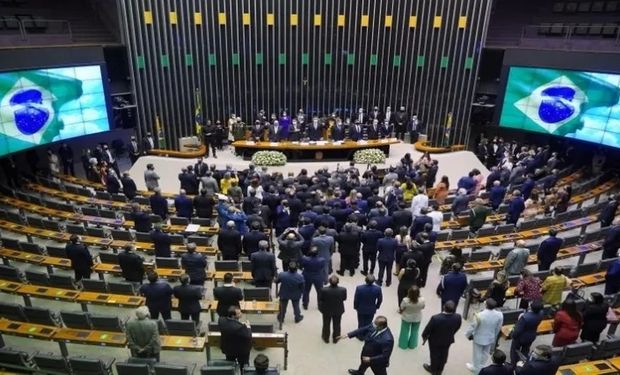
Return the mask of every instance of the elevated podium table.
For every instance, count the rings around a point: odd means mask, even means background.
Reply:
[[[388,139],[362,141],[350,141],[350,140],[339,142],[327,141],[305,142],[272,142],[236,141],[232,144],[235,148],[236,153],[240,155],[245,159],[250,159],[255,152],[263,150],[284,152],[288,160],[322,160],[326,159],[335,160],[351,160],[355,151],[362,149],[377,148],[383,151],[388,156],[390,144],[400,143],[399,139],[393,138]]]

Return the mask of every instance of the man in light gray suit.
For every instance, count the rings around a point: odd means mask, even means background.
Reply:
[[[216,193],[219,193],[219,188],[216,179],[212,176],[212,172],[208,170],[202,178],[201,177],[202,189],[206,190],[208,194],[212,195]]]
[[[157,188],[159,187],[158,181],[160,178],[156,172],[155,172],[153,164],[149,163],[148,165],[147,163],[147,168],[144,173],[144,178],[146,186],[148,191],[153,191]]]
[[[473,342],[473,363],[467,363],[466,366],[468,370],[477,375],[483,367],[485,367],[490,355],[491,351],[495,348],[495,344],[503,323],[503,315],[500,311],[496,310],[497,302],[491,298],[486,299],[486,308],[482,311],[476,314],[470,326],[466,332],[466,337]]]
[[[318,252],[318,256],[327,260],[325,267],[325,281],[328,277],[332,272],[332,263],[331,256],[335,249],[335,241],[334,237],[327,234],[327,229],[323,226],[318,227],[318,235],[312,238],[311,242],[311,246],[316,246]]]
[[[524,240],[517,240],[514,249],[509,252],[504,262],[504,269],[508,275],[519,275],[524,268],[527,264],[530,254],[529,250],[525,248],[526,244]]]

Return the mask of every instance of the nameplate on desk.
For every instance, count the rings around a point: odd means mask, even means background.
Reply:
[[[358,144],[362,144],[363,145],[368,144],[368,142],[364,140],[358,140],[357,142]]]
[[[270,142],[269,145],[272,146],[276,146],[279,144],[276,142]]]
[[[305,142],[301,142],[300,145],[305,146],[309,145],[311,143]]]
[[[186,228],[185,227],[185,232],[196,232],[200,229],[200,225],[196,224],[188,224]]]
[[[257,144],[253,141],[245,141],[245,144],[248,145],[254,145]]]

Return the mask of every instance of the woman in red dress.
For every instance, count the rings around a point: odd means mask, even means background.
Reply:
[[[562,303],[562,307],[555,315],[553,326],[553,331],[555,334],[552,343],[553,347],[559,347],[568,345],[576,342],[583,322],[583,318],[577,309],[577,306],[574,299],[569,297]]]

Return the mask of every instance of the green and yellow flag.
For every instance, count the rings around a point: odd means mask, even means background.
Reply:
[[[202,101],[201,100],[201,94],[199,89],[195,89],[195,118],[194,116],[195,123],[195,129],[196,135],[200,137],[202,133],[202,129],[203,119],[201,105]]]
[[[166,142],[165,137],[163,132],[163,128],[160,122],[160,118],[158,114],[157,113],[155,120],[155,127],[157,136],[158,144],[158,148],[161,149],[166,149]]]

